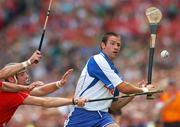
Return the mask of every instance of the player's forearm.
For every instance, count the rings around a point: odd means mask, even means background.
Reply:
[[[122,108],[126,105],[131,101],[133,101],[131,100],[135,97],[127,97],[129,98],[125,98],[121,99],[123,98],[119,99],[117,100],[119,101],[114,101],[111,106],[110,108],[113,112],[114,111],[118,110]]]
[[[59,82],[51,82],[53,83],[46,84],[42,86],[40,86],[34,89],[30,92],[31,95],[38,96],[44,96],[53,92],[59,89],[61,87],[56,84]]]
[[[137,87],[136,86],[131,84],[127,82],[123,82],[117,86],[118,90],[123,93],[126,94],[140,93],[144,92],[145,91],[141,88]]]
[[[4,79],[8,77],[9,76],[13,75],[19,71],[23,68],[23,65],[19,63],[18,64],[6,67],[4,67],[4,68],[0,70],[0,79]]]
[[[72,103],[72,99],[64,98],[56,98],[52,97],[54,98],[50,97],[46,97],[46,99],[42,104],[41,106],[49,108],[53,107],[57,107],[67,105],[71,105]]]
[[[2,90],[5,91],[9,92],[13,92],[24,91],[28,89],[28,87],[27,86],[19,85],[12,83],[7,82],[3,82]]]
[[[15,74],[19,71],[20,71],[31,64],[30,61],[25,61],[25,62],[14,64],[16,65],[13,65],[5,67],[4,68],[0,70],[0,79],[4,79],[10,76]]]
[[[81,98],[75,99],[62,98],[54,97],[38,97],[29,95],[24,101],[23,103],[25,104],[32,105],[47,107],[47,108],[56,107],[67,105],[73,105],[71,104],[76,105],[81,106],[81,107],[85,105],[85,101],[86,102],[88,101],[85,99],[79,99]]]

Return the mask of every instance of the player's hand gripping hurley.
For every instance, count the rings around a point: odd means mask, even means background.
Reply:
[[[148,70],[148,84],[151,84],[152,79],[152,75],[153,61],[154,54],[155,44],[156,40],[157,32],[158,25],[160,21],[162,18],[162,14],[160,10],[158,8],[154,7],[150,7],[146,9],[146,13],[145,13],[149,22],[150,26],[151,38],[150,42],[149,55]],[[152,94],[147,94],[147,99],[153,99],[153,98]]]
[[[46,16],[46,17],[44,25],[42,34],[41,39],[39,44],[38,51],[41,51],[42,45],[43,42],[46,29],[48,18],[50,14],[51,4],[52,4],[52,0],[50,0],[50,1],[48,9]],[[38,63],[38,61],[35,61],[35,63]]]

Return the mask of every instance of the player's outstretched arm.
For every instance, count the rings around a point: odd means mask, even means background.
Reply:
[[[24,101],[23,103],[27,105],[33,105],[45,107],[49,108],[53,107],[57,107],[67,105],[77,105],[81,107],[83,107],[87,101],[86,99],[79,99],[81,98],[76,99],[68,98],[52,97],[40,97],[32,96],[28,96]]]
[[[44,96],[53,92],[57,90],[65,85],[69,78],[72,73],[73,69],[68,69],[70,70],[67,70],[65,74],[62,76],[61,80],[59,80],[59,81],[46,84],[43,85],[39,87],[37,87],[30,92],[30,95],[37,96]],[[33,82],[35,83],[40,84],[39,82]]]
[[[28,86],[21,85],[8,82],[2,82],[2,86],[0,88],[2,91],[11,92],[15,92],[26,91],[30,91],[36,87],[36,85],[32,84]]]
[[[133,97],[123,98],[118,98],[118,100],[112,102],[110,109],[110,110],[115,112],[118,111],[125,106],[134,99],[135,96],[131,96]],[[142,81],[138,82],[138,86],[139,86],[138,88],[137,86],[138,90],[139,88],[140,87],[140,88],[145,87],[146,83],[143,79]],[[134,86],[132,86],[133,88],[134,89]],[[136,89],[136,86],[135,88]]]
[[[127,94],[140,93],[147,92],[154,89],[154,85],[147,85],[146,87],[142,87],[142,88],[136,86],[128,82],[123,81],[122,83],[121,83],[117,86],[118,90],[125,94]],[[144,86],[147,84],[140,84]]]
[[[30,66],[30,65],[38,63],[36,61],[40,62],[39,61],[41,58],[41,53],[39,51],[35,51],[33,54],[28,60],[21,63],[17,63],[13,65],[6,66],[0,70],[0,79],[4,79],[10,76],[15,74],[20,71],[26,67]]]

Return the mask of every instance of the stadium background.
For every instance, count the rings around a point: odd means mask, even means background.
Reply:
[[[115,62],[127,81],[136,82],[142,79],[146,79],[147,75],[147,71],[149,40],[149,27],[144,12],[147,7],[152,6],[158,7],[163,12],[163,18],[159,28],[155,54],[155,58],[153,74],[153,82],[157,83],[160,87],[168,84],[166,83],[172,78],[179,82],[180,60],[179,53],[180,43],[180,12],[179,14],[180,4],[179,0],[95,0],[53,0],[52,8],[47,27],[42,49],[43,58],[39,64],[31,69],[29,71],[32,77],[32,81],[41,80],[46,83],[58,80],[65,71],[69,68],[74,68],[73,74],[65,87],[50,95],[51,96],[71,97],[73,95],[77,80],[84,65],[89,56],[98,52],[98,47],[102,34],[108,31],[113,31],[122,35],[122,48],[119,57]],[[9,62],[20,62],[28,58],[38,47],[49,2],[49,0],[0,0],[0,67],[2,67]],[[8,127],[61,127],[67,114],[66,108],[52,109],[48,109],[32,106],[21,106],[9,123]],[[159,114],[157,111],[156,106],[158,99],[148,101],[143,97],[138,97],[129,104],[123,108],[123,112],[121,124],[122,127],[145,127],[156,121]],[[160,52],[164,49],[168,50],[170,54],[170,57],[164,60],[160,58]]]

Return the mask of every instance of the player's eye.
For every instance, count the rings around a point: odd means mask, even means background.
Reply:
[[[110,40],[110,44],[113,45],[116,43],[112,41],[111,42]]]
[[[117,46],[120,47],[122,45],[119,43],[117,43]]]

